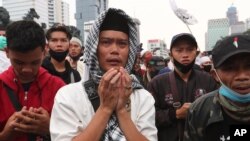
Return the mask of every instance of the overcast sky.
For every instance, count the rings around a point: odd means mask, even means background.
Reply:
[[[141,34],[141,40],[145,46],[148,39],[162,39],[166,41],[168,47],[169,49],[169,44],[173,35],[177,34],[181,32],[189,32],[189,31],[185,24],[180,20],[175,15],[171,8],[168,0],[110,0],[110,7],[116,7],[125,10],[128,14],[137,18],[141,21],[141,28],[140,26]],[[232,2],[234,2],[234,6],[236,6],[238,10],[239,20],[244,20],[250,17],[249,0],[175,0],[177,7],[185,9],[197,19],[198,23],[190,26],[191,30],[196,38],[201,49],[201,50],[205,50],[205,33],[207,30],[207,23],[208,19],[225,18],[227,9],[231,6]]]
[[[162,39],[166,41],[168,48],[170,42],[173,35],[183,32],[190,32],[186,26],[182,21],[177,18],[171,8],[168,0],[109,0],[109,6],[123,9],[126,12],[131,16],[137,18],[141,21],[140,31],[141,35],[141,40],[144,44],[144,49],[146,46],[147,40],[152,39]],[[238,10],[239,20],[245,21],[245,19],[250,17],[250,11],[249,0],[175,0],[178,7],[185,9],[198,20],[198,23],[190,26],[193,33],[197,40],[201,50],[204,50],[205,42],[205,33],[207,29],[207,23],[208,19],[225,18],[227,9],[234,3]],[[75,0],[63,0],[70,4],[70,10],[71,24],[75,25],[74,15],[75,11]]]

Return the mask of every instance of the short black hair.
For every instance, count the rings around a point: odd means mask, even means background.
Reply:
[[[43,51],[46,43],[44,31],[40,25],[34,21],[30,21],[20,20],[22,21],[18,21],[14,22],[7,26],[6,32],[7,44],[7,48],[14,51],[22,52],[22,53],[26,52],[31,51],[39,47],[41,47]]]
[[[59,24],[52,26],[46,33],[46,38],[47,40],[51,39],[51,34],[54,32],[64,32],[69,40],[71,40],[72,36],[70,32],[66,26],[61,24]]]

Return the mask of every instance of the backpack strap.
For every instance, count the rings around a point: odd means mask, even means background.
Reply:
[[[100,104],[100,99],[97,92],[97,86],[92,79],[88,79],[90,80],[84,82],[83,85],[84,86],[89,99],[93,107],[95,112],[96,112],[96,111],[98,108]]]
[[[20,103],[17,98],[17,97],[14,92],[10,87],[5,84],[3,84],[5,89],[6,89],[8,96],[10,100],[16,111],[20,111],[22,108],[21,104]]]
[[[75,83],[75,80],[73,71],[71,71],[70,76],[70,81],[71,83]]]
[[[95,112],[96,112],[100,104],[100,99],[97,92],[97,86],[92,79],[89,80],[84,82],[83,85],[84,86],[89,99],[93,107]],[[127,101],[125,106],[128,112],[130,113],[131,111],[131,100],[129,97],[128,101]]]
[[[182,105],[180,101],[180,96],[178,92],[177,87],[175,75],[174,73],[176,72],[173,71],[169,73],[169,82],[170,86],[173,96],[173,102],[174,100],[173,106],[175,109],[179,109],[181,106]],[[180,120],[177,120],[177,124],[178,136],[179,139],[177,140],[182,141],[183,137],[183,134],[182,133],[184,132],[182,126],[182,124]]]
[[[169,82],[171,90],[173,95],[173,99],[174,103],[173,102],[173,107],[177,109],[181,107],[180,98],[177,87],[175,75],[173,70],[172,72],[169,73]]]
[[[3,85],[7,92],[9,98],[16,111],[21,111],[22,107],[22,106],[18,100],[18,99],[13,90],[8,86],[4,83]],[[30,133],[28,133],[28,141],[36,141],[36,139],[38,135]],[[50,135],[45,135],[47,136],[42,136],[39,138],[43,138],[43,141],[50,141]]]

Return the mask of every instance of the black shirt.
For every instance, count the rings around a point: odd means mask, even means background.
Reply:
[[[182,128],[184,128],[185,120],[180,121],[176,119],[175,108],[174,110],[173,104],[174,100],[173,98],[173,94],[171,90],[171,83],[169,79],[169,75],[171,72],[170,73],[166,73],[161,75],[156,76],[148,85],[148,89],[154,97],[155,98],[156,116],[156,125],[158,129],[158,140],[161,141],[178,141],[178,136],[177,123],[181,122],[182,126]],[[189,77],[188,81],[186,83],[176,72],[175,75],[176,85],[180,99],[181,104],[185,103],[186,102],[193,102],[196,98],[201,96],[196,94],[197,90],[199,92],[201,91],[210,92],[217,89],[217,84],[215,80],[207,73],[200,71],[196,70],[192,70],[191,74]]]
[[[50,61],[50,57],[48,57],[43,60],[42,67],[43,67],[51,74],[59,77],[67,84],[77,82],[81,80],[81,78],[79,72],[75,70],[72,68],[67,60],[65,60],[65,68],[66,68],[64,72],[60,72],[56,71],[55,67],[54,66]],[[72,81],[72,77],[70,76],[73,76],[74,81]]]

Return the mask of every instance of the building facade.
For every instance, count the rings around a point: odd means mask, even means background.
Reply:
[[[55,23],[62,23],[66,25],[69,25],[69,4],[61,0],[4,0],[2,1],[3,7],[5,7],[9,13],[10,17],[10,20],[14,21],[21,20],[22,20],[25,15],[27,14],[30,9],[30,8],[34,8],[38,15],[40,16],[39,19],[35,19],[37,18],[33,19],[40,24],[44,23],[48,26],[46,27],[50,27]]]
[[[90,28],[91,30],[93,23],[94,25],[94,20],[86,22],[84,22],[84,34],[83,32],[84,36],[84,40],[83,41],[85,42],[90,31]]]
[[[248,30],[250,29],[250,18],[247,18],[245,21],[245,29]]]
[[[48,0],[48,11],[49,23],[49,27],[50,27],[55,23],[62,23],[66,25],[69,25],[69,4],[61,0]]]
[[[3,7],[6,8],[9,13],[10,17],[10,20],[13,21],[22,20],[25,15],[27,14],[30,9],[30,8],[34,8],[37,13],[40,17],[39,19],[33,19],[38,23],[40,24],[45,23],[47,26],[48,24],[48,0],[2,0]]]
[[[76,11],[75,15],[76,23],[77,28],[81,31],[82,40],[84,40],[86,38],[84,34],[84,23],[87,22],[91,21],[96,19],[99,14],[103,11],[108,9],[108,0],[76,0]]]
[[[246,31],[246,27],[244,22],[242,21],[240,22],[238,22],[233,25],[230,26],[231,35],[235,34],[239,34],[245,32]]]
[[[152,40],[148,40],[147,45],[149,47],[147,47],[149,51],[151,51],[154,56],[162,56],[163,58],[167,58],[169,57],[168,52],[167,46],[165,42],[165,41],[158,39],[150,39]]]
[[[223,38],[224,37],[229,35],[230,33],[229,19],[227,18],[222,18],[220,19],[212,19],[208,21],[208,27],[206,37],[207,40],[206,41],[207,45],[206,43],[206,49],[204,50],[210,51],[208,50],[212,50],[217,41]]]
[[[69,4],[63,1],[62,0],[62,5],[61,3],[62,9],[62,23],[66,25],[69,25],[70,23],[70,17],[69,12],[70,14],[69,9]]]

